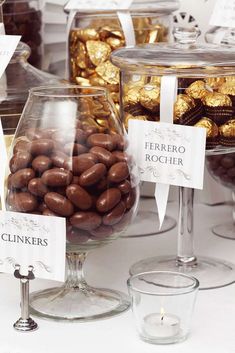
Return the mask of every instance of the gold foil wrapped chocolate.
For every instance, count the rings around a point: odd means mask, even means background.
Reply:
[[[121,38],[109,37],[108,39],[107,37],[106,43],[113,49],[111,50],[115,50],[124,46],[125,45],[125,41],[122,39]]]
[[[221,94],[231,95],[235,96],[235,81],[227,81],[221,85],[218,90],[218,92],[223,93]]]
[[[77,29],[76,32],[77,36],[81,41],[86,42],[90,40],[99,40],[99,35],[97,31],[93,28],[87,28],[85,29]]]
[[[141,88],[139,92],[140,97],[139,100],[141,105],[152,112],[156,112],[159,110],[160,100],[160,86],[158,85],[152,85],[148,84]]]
[[[206,84],[205,82],[201,80],[196,80],[198,81],[195,81],[185,90],[187,94],[191,97],[195,99],[202,99],[208,92],[208,90],[206,88]]]
[[[82,42],[78,41],[77,43],[77,47],[74,58],[77,66],[82,69],[84,69],[88,66],[87,55],[85,46]]]
[[[130,114],[126,114],[125,118],[124,119],[124,125],[127,131],[128,129],[128,123],[130,119],[132,119],[146,121],[148,120],[148,116],[146,115],[140,115],[134,116]]]
[[[206,128],[207,134],[207,138],[213,138],[217,137],[219,133],[219,129],[216,123],[214,122],[210,119],[206,117],[204,117],[198,121],[195,125],[195,127],[197,127]]]
[[[235,119],[232,119],[228,121],[224,124],[219,127],[219,132],[222,137],[235,138]]]
[[[124,106],[127,105],[136,105],[140,100],[140,94],[141,86],[132,87],[134,88],[129,89],[126,93],[124,97]]]
[[[174,106],[174,120],[178,120],[179,119],[186,113],[196,106],[194,99],[185,94],[179,94],[177,97],[177,99]]]
[[[225,78],[223,77],[209,77],[205,79],[206,84],[213,89],[216,90],[225,82]]]
[[[118,68],[113,65],[110,61],[107,61],[103,63],[96,67],[96,71],[100,77],[104,79],[107,83],[114,84],[118,84],[119,82],[119,72]]]
[[[111,53],[111,49],[109,45],[106,42],[90,40],[86,42],[86,44],[88,55],[93,65],[97,66],[103,63],[109,58]]]
[[[221,93],[215,92],[211,92],[204,96],[202,100],[203,104],[212,107],[219,107],[228,106],[232,106],[232,102],[229,96]]]

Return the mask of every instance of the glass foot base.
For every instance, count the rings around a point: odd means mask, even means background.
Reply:
[[[200,284],[199,290],[202,290],[218,288],[226,286],[231,284],[235,282],[235,265],[224,261],[213,258],[201,257],[197,257],[197,265],[178,266],[176,261],[176,257],[172,256],[164,256],[162,257],[155,257],[142,260],[136,263],[131,267],[130,271],[131,275],[143,272],[157,270],[170,271],[174,271],[184,273],[193,276],[199,280]]]
[[[214,227],[212,229],[213,234],[224,238],[229,239],[235,240],[235,224],[231,222],[230,224],[229,222],[227,223],[221,224]]]
[[[156,212],[148,211],[139,211],[135,219],[134,223],[129,226],[126,231],[122,233],[121,237],[124,238],[141,237],[160,234],[169,231],[175,227],[176,225],[176,221],[172,218],[168,216],[165,216],[165,219],[163,224],[161,230],[159,230],[159,224],[158,215]]]
[[[62,287],[57,287],[35,292],[30,295],[30,313],[37,316],[54,320],[79,321],[88,321],[111,317],[121,313],[130,308],[130,302],[128,296],[118,291],[106,289],[97,289],[87,286],[81,289],[75,288],[69,288],[64,286]]]

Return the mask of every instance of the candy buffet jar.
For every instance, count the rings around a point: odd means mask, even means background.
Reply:
[[[204,127],[207,132],[206,147],[211,154],[235,149],[235,121],[233,117],[235,108],[235,53],[234,48],[226,46],[222,47],[208,44],[195,44],[199,33],[197,29],[176,28],[174,32],[176,43],[172,44],[145,45],[120,49],[112,54],[111,60],[121,71],[121,111],[124,124],[128,128],[128,120],[133,119],[158,122],[160,118],[161,84],[162,77],[170,75],[176,76],[178,83],[178,90],[173,109],[173,122],[177,124]],[[146,259],[134,265],[131,269],[131,274],[153,270],[176,270],[189,272],[200,280],[200,289],[205,289],[219,287],[233,282],[235,277],[234,266],[223,261],[207,258],[196,257],[194,253],[193,240],[193,189],[180,187],[180,208],[178,228],[178,254],[176,258],[170,257]]]
[[[33,87],[42,85],[55,84],[59,83],[59,79],[55,76],[49,74],[39,70],[30,65],[27,61],[30,55],[30,49],[27,44],[20,42],[17,47],[3,75],[0,80],[0,116],[4,132],[4,135],[11,136],[13,135],[18,123],[21,114],[28,96],[29,89]]]
[[[126,45],[125,35],[120,24],[117,12],[113,11],[98,12],[86,11],[79,11],[75,16],[71,26],[69,37],[69,59],[70,81],[82,85],[100,86],[108,88],[115,103],[119,103],[119,71],[110,61],[110,55],[114,50]],[[136,43],[155,43],[169,40],[169,34],[171,29],[172,17],[172,12],[178,9],[179,5],[177,0],[154,0],[156,1],[144,0],[139,1],[134,0],[131,6],[130,11],[134,29],[134,34]],[[131,32],[131,27],[127,32]]]
[[[39,0],[6,0],[3,5],[3,17],[5,28],[6,34],[13,35],[21,35],[21,40],[30,46],[31,50],[31,54],[29,60],[30,64],[39,68],[40,68],[41,64],[42,54],[42,42],[41,33],[42,21],[41,4]]]
[[[106,289],[96,289],[87,285],[83,273],[83,265],[88,251],[107,244],[114,240],[131,221],[136,211],[139,193],[134,161],[126,152],[127,145],[116,109],[106,90],[101,88],[84,88],[77,86],[32,88],[15,135],[10,156],[6,203],[7,210],[66,218],[67,254],[68,274],[66,283],[61,287],[49,289],[32,294],[30,301],[31,309],[34,314],[53,319],[82,321],[112,316],[129,308],[129,300],[125,295],[117,291]]]

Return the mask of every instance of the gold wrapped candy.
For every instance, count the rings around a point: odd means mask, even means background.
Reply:
[[[213,89],[216,90],[222,85],[225,81],[224,77],[209,77],[205,79],[206,84]]]
[[[78,29],[76,30],[76,34],[79,39],[84,42],[87,42],[89,40],[97,40],[99,39],[99,35],[97,31],[93,28],[87,28],[85,29]]]
[[[221,136],[231,138],[235,137],[235,119],[231,119],[233,120],[230,120],[224,124],[219,127],[219,132]]]
[[[202,101],[204,105],[206,105],[212,107],[219,107],[228,106],[232,106],[232,102],[229,96],[221,93],[215,92],[211,93],[209,93],[203,97]]]
[[[125,45],[125,41],[122,39],[121,38],[109,37],[106,41],[108,45],[111,45],[109,46],[113,49],[111,50],[115,50],[124,46]]]
[[[231,82],[235,83],[235,76],[228,76],[226,77],[225,78],[226,83],[227,82]]]
[[[118,68],[113,65],[110,61],[105,61],[107,62],[102,63],[98,66],[97,66],[95,71],[97,72],[100,77],[104,79],[107,83],[114,84],[118,84],[119,82],[119,72]]]
[[[214,122],[210,119],[206,117],[204,117],[198,121],[195,125],[195,127],[197,127],[206,128],[207,134],[207,138],[213,138],[217,137],[219,133],[219,129],[216,123]]]
[[[132,87],[134,88],[129,89],[126,93],[124,97],[124,106],[127,105],[136,105],[140,100],[140,94],[141,86]]]
[[[148,84],[141,88],[139,92],[140,97],[139,100],[141,105],[152,112],[156,112],[159,110],[160,100],[160,86],[158,85],[152,85]]]
[[[218,90],[218,92],[222,93],[223,94],[230,95],[234,95],[235,97],[235,81],[227,81],[221,85]]]
[[[206,88],[206,84],[205,82],[201,80],[196,80],[198,81],[195,81],[185,90],[187,94],[191,97],[195,99],[202,99],[208,92],[208,90]]]
[[[85,46],[81,41],[77,42],[77,47],[74,58],[77,66],[82,69],[84,69],[88,66],[87,55]]]
[[[142,115],[134,116],[130,114],[127,114],[124,119],[124,125],[127,131],[128,129],[128,123],[130,119],[132,119],[146,121],[148,120],[148,116],[146,115]]]
[[[186,113],[196,106],[194,99],[185,94],[179,94],[177,97],[177,99],[174,105],[174,120],[178,120],[179,119]]]
[[[90,40],[86,42],[86,44],[88,55],[93,65],[97,66],[103,63],[109,58],[111,53],[111,49],[109,45],[106,42]]]

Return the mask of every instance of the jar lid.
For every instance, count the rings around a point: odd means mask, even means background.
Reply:
[[[119,8],[116,10],[108,10],[108,8],[105,10],[100,10],[91,8],[90,10],[86,9],[79,9],[79,1],[78,4],[74,10],[78,10],[80,14],[95,15],[102,13],[102,14],[106,14],[115,13],[116,11],[125,10],[129,10],[130,12],[134,12],[139,13],[144,12],[149,13],[157,11],[158,13],[165,14],[169,14],[179,9],[180,5],[179,4],[179,0],[133,0],[133,1],[129,9],[125,9]],[[71,9],[67,10],[65,6],[65,11],[67,14],[70,10]]]
[[[169,44],[165,43],[140,45],[133,47],[128,47],[119,49],[112,53],[111,60],[114,64],[122,70],[126,70],[144,72],[148,71],[149,73],[157,71],[159,75],[160,70],[162,74],[171,73],[179,73],[191,71],[195,73],[195,70],[208,69],[226,70],[230,71],[235,69],[235,49],[231,46],[221,46],[209,44],[196,44],[196,41],[201,32],[196,28],[185,28],[179,27],[174,29],[174,36],[176,40],[176,43]]]

